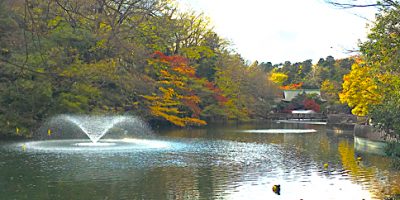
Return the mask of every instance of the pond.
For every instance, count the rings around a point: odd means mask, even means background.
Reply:
[[[351,130],[336,131],[318,124],[259,123],[236,125],[215,125],[204,128],[188,129],[164,129],[154,130],[156,137],[150,140],[126,139],[123,145],[113,148],[107,145],[103,146],[77,145],[76,149],[62,150],[63,140],[55,140],[53,147],[26,141],[2,142],[0,149],[0,199],[305,199],[380,199],[400,193],[400,172],[390,168],[391,161],[389,158],[363,152],[356,152]],[[277,184],[281,186],[280,195],[273,192],[272,187]],[[109,144],[113,144],[112,139],[107,139]],[[61,148],[53,151],[54,146]]]

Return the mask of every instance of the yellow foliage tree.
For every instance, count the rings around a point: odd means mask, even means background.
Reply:
[[[372,68],[365,65],[362,61],[358,61],[352,65],[352,68],[349,74],[345,75],[343,78],[344,81],[342,86],[343,88],[342,92],[339,94],[340,102],[345,103],[352,108],[352,114],[359,116],[366,116],[369,112],[369,106],[379,104],[382,100],[382,94],[379,89],[374,79],[375,77],[377,78],[382,77],[372,73]]]
[[[323,81],[321,85],[321,90],[326,92],[327,93],[333,93],[335,89],[335,86],[333,82],[327,79],[328,80]]]
[[[328,80],[323,81],[320,88],[323,95],[323,98],[328,100],[328,102],[338,102],[339,99],[338,94],[340,90],[340,87],[338,87],[338,83],[335,82],[327,79]]]
[[[199,119],[201,110],[198,105],[201,100],[189,86],[189,82],[195,80],[195,69],[187,64],[187,60],[183,57],[177,55],[175,56],[166,56],[160,52],[156,52],[151,60],[149,58],[149,64],[157,74],[157,94],[143,96],[147,101],[147,105],[150,111],[153,116],[162,118],[178,126],[195,125],[204,125],[207,123],[203,120]]]
[[[284,85],[283,84],[283,82],[284,82],[288,79],[288,75],[284,74],[285,73],[274,72],[272,73],[271,74],[269,78],[271,81],[279,85],[280,86]]]

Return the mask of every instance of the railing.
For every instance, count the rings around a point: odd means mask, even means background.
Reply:
[[[317,120],[324,121],[328,118],[327,117],[325,114],[319,113],[270,113],[267,115],[267,119],[276,120]]]

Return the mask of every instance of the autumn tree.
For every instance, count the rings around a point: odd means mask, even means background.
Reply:
[[[289,112],[289,113],[293,110],[312,110],[316,112],[320,112],[321,110],[321,106],[322,102],[319,96],[313,94],[309,94],[301,93],[303,94],[299,94],[295,97],[289,102],[283,102],[285,101],[280,102],[277,106],[280,112],[285,112],[283,113]]]
[[[245,102],[246,96],[242,92],[243,83],[245,80],[245,70],[243,61],[239,55],[231,55],[227,53],[224,53],[219,56],[217,63],[217,69],[215,81],[216,86],[221,89],[223,95],[229,99],[222,105],[209,105],[204,109],[204,113],[209,116],[213,116],[228,120],[229,119],[237,119],[244,120],[249,119],[248,115],[248,111],[245,106]]]
[[[340,90],[339,88],[341,88],[340,86],[329,80],[325,80],[321,85],[321,89],[322,97],[328,101],[333,103],[338,102],[339,98],[338,94]]]
[[[240,55],[231,55],[227,53],[221,54],[217,63],[218,68],[216,75],[216,85],[221,89],[222,93],[228,100],[222,107],[213,107],[207,110],[210,112],[218,113],[222,118],[243,121],[253,118],[265,117],[265,114],[271,110],[273,100],[276,96],[277,92],[277,87],[269,80],[268,75],[263,69],[256,65],[247,66]]]
[[[152,115],[163,118],[168,121],[178,126],[195,125],[204,125],[207,123],[203,120],[199,119],[201,111],[199,104],[201,100],[195,93],[191,86],[195,80],[195,69],[188,65],[188,61],[184,57],[176,55],[174,56],[167,56],[160,52],[156,52],[153,56],[153,59],[149,59],[149,66],[156,77],[157,82],[156,87],[158,88],[155,94],[151,95],[145,95],[144,97],[147,101],[147,105]]]
[[[366,106],[362,106],[362,114],[368,112],[375,125],[384,130],[387,134],[398,137],[400,130],[398,118],[398,106],[400,103],[400,96],[398,92],[400,85],[399,75],[400,71],[398,67],[400,63],[400,57],[398,52],[400,51],[399,28],[400,14],[399,16],[400,5],[399,1],[387,0],[369,2],[361,0],[355,1],[326,1],[331,4],[343,8],[352,8],[373,7],[377,8],[376,19],[372,24],[368,38],[365,42],[360,43],[359,47],[368,69],[368,77],[365,77],[366,83],[371,85],[365,90],[380,94],[374,94],[375,98],[369,99],[372,101]],[[353,73],[353,68],[351,73]]]
[[[283,73],[276,72],[272,72],[269,77],[269,81],[270,80],[274,83],[280,86],[282,86],[284,82],[288,79],[288,75],[287,75]]]
[[[353,64],[352,68],[350,73],[344,76],[344,81],[342,85],[343,89],[339,96],[341,103],[345,103],[352,108],[352,114],[360,116],[364,116],[368,114],[372,105],[380,104],[382,100],[382,95],[379,89],[374,80],[377,74],[373,74],[372,67],[366,66],[364,62],[359,61]]]
[[[397,137],[400,135],[400,130],[398,118],[398,106],[400,103],[400,97],[399,93],[400,85],[400,70],[398,66],[400,65],[400,42],[399,38],[400,30],[399,26],[400,16],[400,5],[398,1],[385,1],[381,1],[388,6],[380,5],[380,12],[376,14],[376,19],[368,35],[368,40],[360,44],[360,50],[365,57],[367,63],[372,67],[373,73],[378,74],[382,77],[374,80],[380,90],[382,97],[382,102],[379,104],[372,107],[371,116],[374,122],[388,134]]]

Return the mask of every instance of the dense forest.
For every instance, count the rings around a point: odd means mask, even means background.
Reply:
[[[127,114],[139,116],[154,123],[161,123],[183,126],[203,125],[215,121],[236,120],[243,121],[265,117],[266,113],[276,108],[276,99],[281,98],[280,90],[301,88],[320,89],[326,102],[322,105],[322,111],[349,112],[349,106],[357,109],[352,113],[364,115],[368,114],[366,107],[361,108],[361,113],[356,110],[367,103],[372,110],[372,105],[381,106],[371,113],[379,114],[377,110],[388,109],[386,105],[392,105],[399,99],[387,85],[390,73],[398,74],[398,65],[399,23],[398,4],[383,6],[367,42],[360,44],[360,56],[339,59],[329,56],[322,58],[316,63],[311,60],[293,63],[287,61],[280,64],[273,64],[269,62],[248,62],[230,48],[230,43],[215,32],[206,16],[189,11],[181,11],[173,0],[141,0],[137,1],[105,0],[0,0],[0,134],[32,136],[42,121],[52,116],[65,113],[78,114]],[[371,103],[360,97],[354,97],[355,86],[345,82],[356,77],[363,83],[362,77],[368,77],[371,83],[364,87],[383,88],[386,95]],[[372,81],[371,75],[380,72],[382,79]],[[399,81],[392,80],[389,87],[397,87]],[[392,23],[393,27],[386,27],[387,23]],[[383,51],[378,48],[385,48],[389,51]],[[353,73],[362,73],[361,77]],[[361,103],[356,100],[362,99]]]

